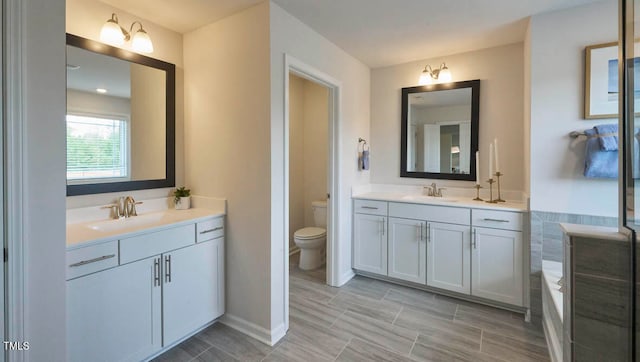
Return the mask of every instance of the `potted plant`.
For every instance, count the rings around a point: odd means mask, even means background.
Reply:
[[[190,189],[186,189],[183,185],[183,187],[178,188],[174,191],[173,196],[174,194],[174,199],[175,209],[178,210],[182,210],[189,209],[190,207]]]

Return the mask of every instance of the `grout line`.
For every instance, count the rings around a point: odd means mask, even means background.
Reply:
[[[332,360],[337,361],[338,358],[344,351],[351,342],[353,339],[353,337],[350,337],[346,344],[343,347],[336,356],[336,357]]]
[[[348,309],[344,311],[336,318],[336,320],[327,328],[330,329],[331,329],[340,318],[346,313]]]
[[[458,310],[460,305],[458,304],[456,304],[456,309],[453,316],[453,320],[455,320],[456,319]]]
[[[417,342],[417,340],[420,334],[418,331],[416,334],[416,336],[410,349],[408,353],[408,357],[411,357],[413,349],[414,349]]]
[[[480,345],[480,352],[482,352],[483,339],[484,329],[481,329]]]
[[[400,309],[397,313],[394,319],[391,324],[394,325],[395,325],[395,323],[401,312],[403,311],[404,307],[402,304]]]

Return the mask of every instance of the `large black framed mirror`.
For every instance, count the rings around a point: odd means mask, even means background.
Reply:
[[[175,66],[176,65],[67,33],[67,115],[66,119],[67,163],[67,196],[170,187],[175,187]]]
[[[402,88],[401,139],[401,177],[458,180],[474,181],[476,177],[476,165],[475,154],[478,148],[480,79],[457,82]]]

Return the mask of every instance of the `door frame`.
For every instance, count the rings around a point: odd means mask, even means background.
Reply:
[[[339,129],[341,110],[341,103],[342,83],[329,75],[297,59],[289,54],[285,54],[284,65],[284,191],[284,232],[286,236],[283,240],[284,246],[284,277],[285,325],[287,330],[289,323],[289,129],[290,125],[289,112],[289,78],[290,73],[323,86],[329,90],[328,153],[327,185],[330,196],[327,202],[327,247],[326,278],[327,284],[337,286],[339,282],[339,235],[338,231],[340,210],[339,203],[341,197],[339,186],[339,173],[340,138]]]

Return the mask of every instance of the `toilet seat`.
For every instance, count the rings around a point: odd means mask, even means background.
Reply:
[[[308,240],[321,238],[326,236],[326,231],[324,228],[314,227],[306,227],[296,231],[294,234],[294,238],[300,240]]]

